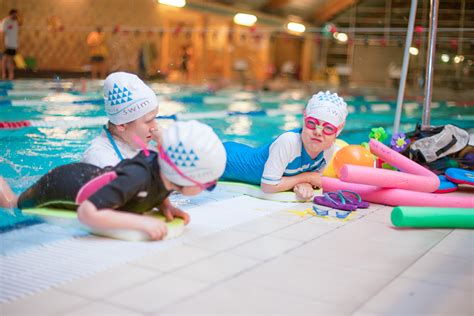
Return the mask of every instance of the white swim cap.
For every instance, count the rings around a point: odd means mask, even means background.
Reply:
[[[140,79],[136,75],[124,72],[116,72],[111,74],[105,79],[104,88],[104,92],[105,110],[110,121],[114,124],[118,125],[127,123],[135,120],[145,115],[154,110],[158,107],[158,102],[154,91],[149,87]]]
[[[348,112],[347,105],[344,100],[335,93],[332,94],[328,91],[324,92],[319,92],[311,97],[311,99],[309,100],[305,110],[305,115],[311,117],[325,121],[330,123],[339,128],[337,136],[339,135],[345,122]]]
[[[226,153],[222,143],[210,126],[193,120],[185,122],[176,122],[163,132],[162,137],[162,146],[166,154],[181,172],[188,177],[199,183],[204,184],[216,180],[223,174],[226,163]],[[165,176],[173,183],[180,186],[192,186],[196,184],[184,178],[171,166],[163,159],[159,158],[159,162],[160,168]]]

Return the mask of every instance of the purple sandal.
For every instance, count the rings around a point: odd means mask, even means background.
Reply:
[[[342,195],[336,192],[327,192],[329,193],[324,193],[323,196],[318,196],[314,197],[313,202],[315,204],[321,205],[329,207],[336,209],[347,211],[352,211],[356,210],[357,206],[358,205],[348,203],[346,202],[346,198]]]
[[[355,192],[348,190],[341,190],[337,191],[337,195],[338,194],[347,201],[348,204],[352,204],[356,206],[358,208],[364,209],[369,207],[371,205],[367,202],[362,200],[360,196],[360,195]]]

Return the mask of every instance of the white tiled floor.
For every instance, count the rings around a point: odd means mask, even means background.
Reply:
[[[301,204],[269,215],[166,250],[104,272],[59,286],[8,304],[0,305],[0,315],[148,315],[209,314],[364,315],[406,315],[423,314],[474,315],[474,230],[430,229],[394,229],[390,223],[390,207],[372,205],[370,209],[358,212],[349,222],[308,216],[302,217],[291,211],[308,209],[310,204]]]

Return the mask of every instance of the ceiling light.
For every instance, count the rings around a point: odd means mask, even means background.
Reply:
[[[409,52],[410,54],[415,56],[419,54],[419,52],[418,48],[414,47],[410,47],[409,50]]]
[[[460,61],[458,62],[454,61],[457,63],[465,61],[464,60],[464,56],[462,55],[458,55],[455,57],[455,61],[457,59]]]
[[[334,35],[337,40],[341,42],[347,42],[348,40],[348,35],[345,33],[339,32],[335,32]]]
[[[446,63],[449,62],[450,58],[448,54],[442,54],[441,56],[441,60]]]
[[[258,18],[254,15],[242,13],[237,13],[234,17],[234,23],[241,25],[248,26],[252,26],[256,23],[257,19]]]
[[[305,30],[306,29],[304,25],[300,23],[293,22],[289,22],[287,25],[287,29],[290,31],[299,33],[303,33]]]
[[[186,5],[186,1],[184,0],[158,0],[159,3],[162,4],[171,6],[176,7],[184,7]]]

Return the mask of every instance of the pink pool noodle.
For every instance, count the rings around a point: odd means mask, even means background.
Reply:
[[[401,189],[389,189],[368,185],[344,182],[336,178],[322,177],[322,185],[324,192],[343,190],[349,190],[358,193],[362,199],[370,202],[394,206],[420,206],[443,207],[470,208],[474,208],[474,198],[467,196],[459,196],[444,194],[427,193]]]
[[[344,165],[341,169],[339,179],[345,182],[364,184],[387,188],[394,188],[417,191],[424,192],[435,192],[439,187],[439,179],[435,177],[436,178],[411,174],[397,171],[352,165]]]
[[[345,182],[364,184],[377,186],[387,188],[394,188],[424,192],[435,192],[439,187],[440,181],[438,177],[429,170],[379,142],[372,139],[369,144],[372,152],[380,158],[404,172],[345,164],[341,169],[340,179]]]
[[[412,174],[417,175],[437,178],[435,174],[428,169],[420,165],[399,153],[393,150],[382,143],[374,139],[370,139],[369,145],[371,152],[376,155],[383,160],[396,167],[403,172]]]

